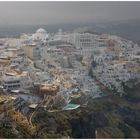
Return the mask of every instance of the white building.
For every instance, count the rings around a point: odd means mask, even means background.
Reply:
[[[55,37],[54,35],[54,40],[57,39],[55,40],[60,40],[74,45],[77,49],[81,49],[81,54],[85,55],[89,55],[91,54],[93,50],[96,45],[96,41],[95,40],[97,36],[97,35],[89,33],[78,33],[76,32],[68,34],[62,34],[60,30],[59,32]]]
[[[32,87],[32,83],[30,78],[28,74],[28,72],[22,72],[22,74],[18,75],[4,75],[2,78],[2,82],[1,80],[4,89],[8,90],[9,88],[9,90],[22,89],[26,89]]]
[[[48,38],[48,35],[45,29],[41,28],[40,28],[35,32],[37,33],[33,34],[33,40],[44,40]]]
[[[28,57],[33,60],[37,60],[41,59],[41,51],[40,46],[38,46],[35,44],[31,44],[27,45],[22,47],[22,48],[27,56]]]
[[[9,66],[17,66],[23,63],[24,60],[23,57],[16,57],[12,59],[11,60],[11,65]]]
[[[2,80],[4,90],[5,89],[10,89],[8,90],[17,89],[21,87],[21,86],[19,77],[11,76],[4,76]]]
[[[7,38],[7,41],[5,42],[5,46],[12,47],[16,47],[20,48],[22,45],[22,43],[23,39],[19,38]]]

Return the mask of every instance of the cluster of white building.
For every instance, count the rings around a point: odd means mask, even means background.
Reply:
[[[107,87],[113,90],[117,90],[119,92],[123,92],[122,82],[125,82],[132,78],[139,77],[139,66],[140,56],[138,52],[140,53],[139,46],[131,41],[125,40],[117,36],[105,34],[100,35],[94,34],[87,32],[64,32],[60,29],[56,34],[52,35],[48,34],[45,29],[40,28],[33,34],[23,34],[20,38],[16,39],[7,39],[0,41],[4,44],[0,52],[1,56],[0,61],[0,73],[2,77],[1,83],[2,83],[4,88],[9,90],[16,89],[25,89],[32,88],[34,84],[32,83],[40,83],[47,81],[57,81],[54,77],[51,72],[56,70],[60,71],[56,75],[59,80],[66,81],[64,82],[60,82],[61,87],[64,87],[64,83],[67,81],[71,83],[76,84],[84,91],[88,93],[97,94],[101,92],[99,88],[92,79],[88,76],[88,72],[92,61],[96,62],[97,66],[92,68],[93,72],[98,80],[102,83]],[[6,74],[9,73],[13,73],[10,71],[16,71],[16,74]],[[68,76],[70,78],[63,78]],[[130,66],[133,65],[133,68]]]
[[[125,92],[123,90],[122,82],[124,82],[124,83],[130,80],[131,79],[139,79],[140,77],[140,63],[139,65],[140,59],[140,55],[137,53],[140,52],[140,49],[137,44],[135,44],[131,41],[121,39],[116,37],[115,40],[115,44],[111,44],[111,45],[106,47],[106,49],[100,58],[101,59],[96,59],[98,58],[94,57],[94,61],[97,63],[97,67],[93,70],[98,80],[106,86],[112,90],[116,90],[117,92],[121,93]],[[135,59],[136,58],[138,59]]]

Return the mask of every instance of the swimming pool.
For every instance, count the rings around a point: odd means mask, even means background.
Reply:
[[[81,106],[77,104],[72,104],[70,103],[66,105],[63,109],[64,110],[71,110],[76,109]]]

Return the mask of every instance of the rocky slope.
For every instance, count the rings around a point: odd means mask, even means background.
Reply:
[[[39,125],[38,133],[39,132],[36,136],[38,138],[69,138],[67,137],[74,138],[139,138],[140,136],[140,104],[138,103],[130,102],[123,98],[113,95],[114,96],[109,96],[101,98],[95,99],[90,99],[88,104],[86,107],[82,107],[76,110],[63,112],[63,111],[55,113],[48,113],[40,110],[34,120],[34,124]]]
[[[93,99],[89,97],[90,98],[87,98],[88,101],[87,106],[82,106],[79,108],[75,110],[70,111],[48,112],[42,109],[39,109],[36,115],[33,119],[33,123],[36,128],[36,130],[31,136],[30,134],[30,138],[140,138],[140,97],[139,93],[140,85],[133,85],[132,87],[130,86],[125,86],[125,91],[129,93],[124,97],[120,97],[116,95],[110,95],[105,97]],[[18,138],[20,133],[20,139],[22,135],[23,138],[29,138],[28,135],[24,135],[26,129],[22,130],[22,128],[18,129],[19,133],[19,134],[12,136],[10,130],[11,129],[3,128],[3,130],[7,129],[8,134],[3,132],[4,133],[0,133],[0,136],[4,138],[10,138],[15,137],[13,138]],[[81,97],[81,98],[74,101],[74,103],[79,103],[83,101],[85,97]]]

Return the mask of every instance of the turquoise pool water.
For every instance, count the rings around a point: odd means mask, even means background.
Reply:
[[[70,103],[66,105],[63,109],[64,110],[71,110],[76,109],[81,106],[77,104],[72,104]]]
[[[106,96],[106,94],[104,93],[100,93],[100,96]]]

